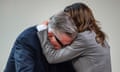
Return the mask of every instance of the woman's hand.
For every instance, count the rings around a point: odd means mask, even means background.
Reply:
[[[41,23],[47,26],[49,21],[50,20],[46,20]]]

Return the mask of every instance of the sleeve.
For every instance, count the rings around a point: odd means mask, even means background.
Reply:
[[[42,49],[45,56],[49,63],[58,63],[73,59],[73,58],[77,57],[81,54],[85,52],[85,48],[86,49],[84,44],[82,40],[76,38],[74,42],[70,45],[65,47],[58,50],[55,50],[53,46],[54,45],[51,45],[48,39],[47,35],[47,31],[45,30],[43,31],[41,31],[37,33],[40,40],[41,46],[42,44]]]
[[[16,72],[34,72],[34,67],[35,63],[34,65],[34,60],[33,57],[34,57],[33,54],[34,56],[32,49],[31,51],[31,47],[30,46],[26,44],[26,40],[24,37],[23,39],[17,40],[15,46],[15,54],[14,52],[15,64]]]

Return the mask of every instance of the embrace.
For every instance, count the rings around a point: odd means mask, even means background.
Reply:
[[[75,3],[73,4],[68,6],[62,11],[56,14],[55,14],[42,24],[36,25],[29,28],[23,31],[18,37],[15,42],[6,65],[4,72],[111,72],[111,64],[110,51],[110,47],[106,39],[106,35],[105,34],[98,25],[98,21],[95,19],[93,14],[91,10],[88,6],[83,3]]]

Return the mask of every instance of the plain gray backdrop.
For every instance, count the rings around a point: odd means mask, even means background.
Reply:
[[[82,2],[86,4],[91,8],[96,19],[100,21],[101,23],[102,30],[109,36],[108,41],[111,47],[111,53],[112,67],[112,71],[115,72],[120,72],[120,53],[119,55],[120,47],[120,32],[119,32],[120,27],[119,23],[120,25],[120,0],[0,0],[0,71],[2,72],[4,68],[8,58],[10,52],[16,38],[19,34],[20,33],[25,29],[29,27],[37,24],[41,24],[42,22],[43,21],[47,19],[55,13],[56,13],[64,9],[65,7],[66,6],[76,2]]]

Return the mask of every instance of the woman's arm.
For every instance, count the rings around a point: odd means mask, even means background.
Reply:
[[[85,48],[83,43],[79,41],[82,41],[78,39],[77,39],[70,45],[60,49],[56,50],[55,50],[53,45],[49,42],[47,32],[47,30],[42,30],[44,31],[41,31],[37,33],[40,40],[40,42],[42,46],[43,52],[49,63],[58,63],[73,59],[74,58],[78,56],[83,53],[86,48]]]

